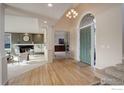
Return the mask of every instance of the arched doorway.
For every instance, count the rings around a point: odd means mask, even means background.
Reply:
[[[96,53],[95,49],[96,51],[95,46],[95,30],[96,28],[95,23],[96,23],[94,15],[90,13],[87,14],[81,19],[79,27],[79,40],[80,40],[79,44],[80,42],[79,47],[80,47],[79,50],[80,54],[79,52],[79,58],[81,62],[88,64],[94,67],[96,63]]]

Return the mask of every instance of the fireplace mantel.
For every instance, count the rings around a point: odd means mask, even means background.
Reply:
[[[36,44],[14,44],[14,45],[18,46],[22,46],[25,45],[23,46],[28,45],[38,45]]]

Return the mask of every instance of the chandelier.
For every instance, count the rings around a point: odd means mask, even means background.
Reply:
[[[75,9],[71,9],[67,12],[66,17],[70,19],[72,18],[76,18],[78,15],[78,14]]]

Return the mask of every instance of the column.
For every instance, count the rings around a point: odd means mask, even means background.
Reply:
[[[53,45],[54,41],[54,32],[52,26],[48,26],[47,34],[48,38],[48,45],[47,43],[48,47],[47,46],[48,50],[48,62],[53,62],[54,50],[54,43]]]

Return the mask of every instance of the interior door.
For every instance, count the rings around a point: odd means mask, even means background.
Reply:
[[[80,30],[80,61],[88,64],[91,64],[91,26],[83,28]]]

